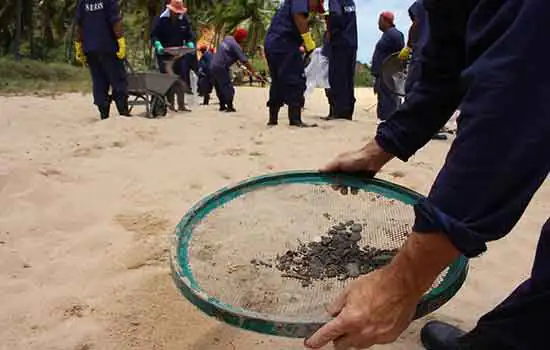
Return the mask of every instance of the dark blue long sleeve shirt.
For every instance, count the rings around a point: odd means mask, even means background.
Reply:
[[[372,60],[371,73],[376,77],[380,75],[380,70],[383,62],[391,55],[402,50],[404,46],[404,35],[399,30],[393,27],[385,31],[376,45]]]
[[[153,25],[151,36],[152,42],[158,41],[165,47],[174,47],[181,46],[188,42],[194,42],[196,39],[189,17],[186,15],[181,15],[173,17],[171,16],[169,11],[167,9],[158,17]]]
[[[510,232],[528,205],[529,201],[548,175],[550,168],[550,72],[546,67],[550,52],[546,44],[550,26],[547,16],[550,11],[550,2],[543,0],[507,0],[449,1],[425,0],[424,5],[429,13],[430,38],[423,52],[422,77],[406,101],[391,118],[378,128],[376,139],[383,149],[405,161],[428,142],[431,136],[441,128],[460,104],[461,115],[458,121],[458,133],[445,162],[427,198],[415,207],[416,219],[414,230],[418,232],[443,232],[448,235],[455,246],[467,256],[475,256],[486,250],[486,242],[498,239]]]

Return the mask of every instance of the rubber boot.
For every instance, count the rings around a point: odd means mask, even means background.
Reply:
[[[421,341],[426,350],[459,350],[459,339],[466,333],[458,328],[445,323],[437,321],[430,321],[421,329]]]
[[[128,98],[126,97],[122,98],[120,98],[115,101],[116,106],[120,116],[129,117],[131,116],[130,111],[129,113]]]
[[[104,120],[109,118],[110,110],[110,105],[106,105],[104,106],[98,106],[98,109],[100,113],[101,120]]]
[[[203,105],[209,105],[210,96],[208,94],[205,94],[204,98],[203,96]]]
[[[233,101],[229,101],[227,104],[227,107],[226,112],[231,113],[236,112],[236,110],[233,105]]]
[[[291,126],[302,128],[313,127],[317,127],[317,124],[307,124],[302,121],[301,116],[301,107],[292,107],[288,106],[288,112],[289,122]]]
[[[267,124],[269,126],[273,126],[278,125],[278,116],[280,109],[280,107],[274,107],[270,106],[269,109],[269,120]]]

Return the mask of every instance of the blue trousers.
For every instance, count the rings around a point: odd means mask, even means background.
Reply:
[[[331,99],[333,106],[335,116],[340,117],[351,117],[354,111],[354,107],[356,100],[354,94],[354,83],[357,49],[352,47],[342,46],[331,46],[329,53],[329,78]]]
[[[383,82],[381,77],[376,78],[374,89],[377,94],[377,116],[379,120],[385,121],[396,111],[399,106],[399,97],[393,94]]]
[[[119,103],[126,99],[128,86],[127,80],[127,76],[123,61],[118,59],[114,53],[88,52],[86,56],[92,79],[94,104],[103,107],[110,105],[109,89],[112,89],[113,99]]]
[[[221,66],[213,65],[211,68],[212,77],[214,82],[215,91],[221,106],[232,105],[235,93],[235,89],[232,82],[229,68]]]
[[[304,61],[302,56],[299,50],[292,50],[288,52],[278,53],[272,53],[266,49],[266,56],[272,81],[270,86],[268,107],[279,108],[285,104],[291,107],[302,108],[305,103],[304,95],[306,88],[306,83]]]

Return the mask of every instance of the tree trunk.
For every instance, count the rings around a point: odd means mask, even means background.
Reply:
[[[21,59],[20,53],[20,49],[22,34],[22,24],[23,4],[23,0],[16,0],[16,23],[15,44],[14,51],[16,61]]]

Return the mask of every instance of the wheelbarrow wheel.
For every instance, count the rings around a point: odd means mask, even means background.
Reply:
[[[166,116],[168,108],[165,99],[162,97],[156,95],[152,97],[151,104],[151,113],[154,118],[160,117],[162,116]]]

